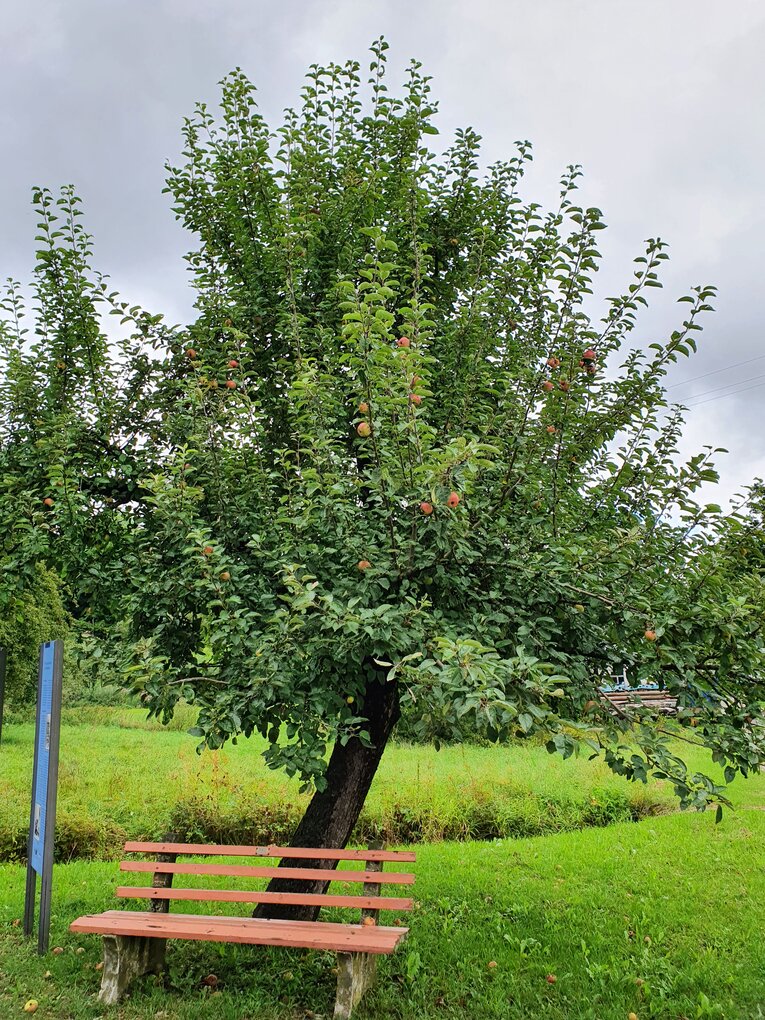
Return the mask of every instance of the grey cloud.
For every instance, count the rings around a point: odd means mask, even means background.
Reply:
[[[285,1],[279,4],[239,0],[40,0],[33,5],[7,5],[0,30],[0,136],[2,140],[0,274],[26,278],[32,263],[33,218],[29,206],[30,185],[73,182],[84,198],[87,221],[96,239],[97,262],[127,296],[177,320],[189,314],[191,301],[181,257],[188,242],[173,220],[163,188],[163,163],[179,149],[181,121],[197,100],[216,101],[218,79],[237,64],[257,83],[263,112],[274,121],[296,98],[308,63],[366,57],[367,45],[381,32],[389,39],[394,72],[415,56],[433,76],[444,142],[456,126],[471,123],[483,135],[487,161],[507,156],[515,138],[531,138],[537,158],[526,193],[547,202],[555,197],[560,171],[571,161],[585,165],[581,202],[601,206],[610,225],[597,292],[603,297],[623,288],[645,237],[659,234],[673,244],[665,285],[635,337],[646,344],[674,329],[683,308],[673,302],[692,283],[713,282],[719,286],[718,314],[709,319],[697,360],[676,366],[673,383],[765,353],[760,295],[765,268],[762,239],[765,124],[760,113],[765,87],[765,13],[759,0],[724,5],[708,0],[505,0],[393,0],[371,4],[350,0]],[[687,450],[705,443],[729,447],[720,494],[729,495],[765,467],[756,445],[765,399],[765,387],[703,403],[688,413]],[[745,366],[670,391],[679,400],[740,378],[742,388],[754,373]]]

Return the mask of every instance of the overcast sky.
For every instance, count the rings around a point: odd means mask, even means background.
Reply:
[[[536,152],[525,195],[552,201],[560,173],[568,163],[583,163],[585,175],[579,201],[602,208],[610,230],[601,235],[606,256],[598,289],[603,296],[622,291],[644,238],[659,235],[671,244],[665,287],[638,331],[641,344],[665,337],[678,324],[683,307],[674,302],[691,284],[712,282],[719,287],[718,310],[700,336],[700,354],[672,370],[670,396],[690,403],[685,452],[709,443],[731,451],[719,463],[723,501],[757,475],[765,475],[765,358],[763,301],[765,297],[765,117],[765,5],[762,0],[480,0],[279,0],[37,0],[26,5],[4,3],[0,25],[0,224],[0,277],[28,278],[33,261],[34,220],[29,203],[31,185],[73,183],[84,200],[87,225],[96,238],[96,263],[125,297],[175,321],[188,320],[192,304],[181,256],[189,245],[163,196],[164,162],[179,152],[181,122],[197,100],[215,101],[223,74],[240,65],[258,86],[262,111],[276,125],[282,108],[295,102],[308,64],[366,58],[367,46],[381,33],[389,39],[393,74],[415,56],[433,76],[442,136],[469,123],[483,136],[487,161],[510,156],[514,139],[530,138]]]

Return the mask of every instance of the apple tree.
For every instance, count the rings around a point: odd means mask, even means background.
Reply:
[[[200,104],[185,123],[183,156],[166,171],[173,210],[193,239],[187,260],[196,296],[195,320],[182,328],[127,303],[93,270],[91,246],[73,190],[34,192],[41,227],[31,306],[16,283],[6,293],[0,411],[0,516],[16,587],[43,561],[56,568],[72,591],[72,612],[96,631],[126,621],[125,665],[147,710],[168,720],[180,698],[200,708],[196,736],[210,748],[258,732],[267,739],[267,763],[298,776],[315,790],[294,845],[344,846],[403,707],[421,738],[458,739],[476,730],[493,739],[543,733],[552,752],[603,754],[611,767],[632,779],[666,776],[686,806],[726,800],[720,781],[687,770],[668,725],[648,719],[640,706],[613,716],[599,701],[599,685],[626,664],[631,680],[654,679],[679,701],[679,720],[697,722],[679,735],[710,748],[728,780],[763,761],[763,592],[746,570],[718,570],[726,522],[718,507],[704,502],[701,488],[716,479],[711,448],[685,461],[677,455],[683,409],[669,405],[662,384],[671,363],[691,355],[714,288],[694,287],[683,297],[677,328],[665,341],[645,344],[636,326],[668,254],[661,239],[649,240],[625,288],[593,312],[602,212],[576,205],[578,167],[565,172],[557,206],[548,212],[519,193],[532,149],[523,141],[507,161],[482,168],[479,135],[463,129],[440,154],[431,144],[436,113],[429,80],[414,62],[399,93],[387,90],[385,42],[374,45],[368,82],[357,62],[310,69],[300,103],[274,131],[258,112],[253,86],[240,70],[223,80],[220,112]]]

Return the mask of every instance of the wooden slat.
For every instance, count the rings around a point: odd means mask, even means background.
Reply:
[[[340,932],[344,931],[349,927],[359,927],[358,923],[319,921],[300,921],[281,919],[273,919],[245,917],[233,915],[208,915],[190,914],[179,912],[173,912],[169,917],[176,920],[203,921],[209,919],[221,924],[230,923],[236,925],[243,921],[272,926],[280,925],[310,932],[317,923],[324,930],[336,930]],[[103,917],[109,916],[130,918],[137,917],[145,917],[156,921],[156,914],[149,911],[141,911],[125,909],[113,909],[105,911],[98,915],[87,915]],[[403,930],[408,932],[408,928],[381,925],[377,927],[378,931],[394,933]]]
[[[126,852],[187,854],[191,855],[252,856],[274,858],[344,860],[360,861],[413,862],[417,859],[415,853],[410,851],[365,850],[358,851],[329,848],[290,848],[271,846],[236,846],[174,843],[167,842],[155,843],[139,841],[127,841],[124,848]]]
[[[404,910],[411,909],[413,900],[394,897],[377,897],[358,895],[281,893],[241,890],[222,890],[138,887],[118,887],[115,892],[118,897],[131,898],[144,898],[152,900],[180,900],[234,902],[278,903],[286,904],[367,908],[367,909]]]
[[[307,929],[298,929],[293,922],[276,922],[253,919],[228,919],[192,917],[181,918],[172,914],[165,915],[148,912],[126,912],[118,916],[113,914],[87,915],[78,919],[69,926],[73,932],[164,938],[178,938],[195,940],[298,947],[343,952],[366,952],[376,954],[390,954],[406,933],[406,929],[353,925],[340,926],[342,930],[326,929],[321,922],[311,922]]]
[[[280,878],[290,880],[329,880],[333,882],[355,882],[364,883],[373,881],[378,883],[412,885],[416,878],[412,873],[355,871],[314,868],[282,868],[274,866],[224,865],[189,862],[170,863],[147,861],[121,861],[120,870],[129,872],[186,874],[240,877]]]

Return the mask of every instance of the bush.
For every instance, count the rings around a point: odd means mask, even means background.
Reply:
[[[391,845],[443,841],[490,840],[500,838],[523,838],[637,820],[669,810],[654,796],[632,796],[633,791],[595,790],[585,799],[545,797],[520,789],[509,797],[507,790],[475,797],[471,801],[455,800],[449,811],[428,801],[399,803],[364,809],[353,833],[351,842],[364,846],[377,839]],[[179,801],[171,813],[170,828],[180,841],[250,845],[287,844],[302,815],[301,804],[273,805],[254,798],[226,804],[225,797],[200,796]]]
[[[6,702],[11,710],[34,705],[36,696],[39,655],[39,647],[43,642],[66,637],[71,626],[62,595],[62,582],[53,571],[38,563],[32,585],[24,591],[11,597],[0,609],[0,646],[6,650]],[[71,660],[65,664],[65,675],[74,676]]]
[[[113,859],[119,856],[123,845],[129,835],[119,826],[80,812],[76,813],[63,811],[57,813],[54,852],[55,863],[62,863],[77,859]],[[26,863],[28,824],[19,825],[8,819],[0,823],[0,862]]]

